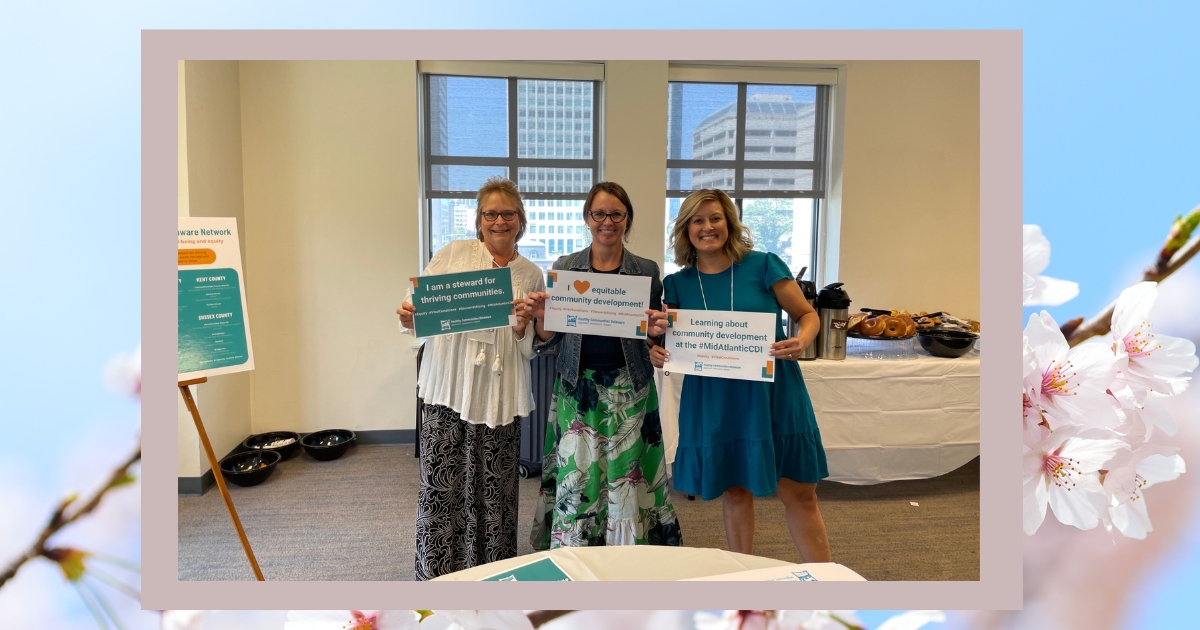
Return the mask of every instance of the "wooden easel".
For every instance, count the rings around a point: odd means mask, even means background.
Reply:
[[[265,581],[255,557],[229,494],[212,447],[201,420],[198,409],[190,392],[189,386],[207,382],[207,378],[199,378],[179,382],[178,387],[193,418],[218,488],[230,515],[250,564],[258,581]]]

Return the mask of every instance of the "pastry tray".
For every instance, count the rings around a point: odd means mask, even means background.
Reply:
[[[885,341],[890,341],[911,339],[915,337],[916,333],[909,335],[905,335],[890,337],[881,335],[875,336],[865,335],[851,331],[847,332],[847,336],[856,339],[861,339]]]

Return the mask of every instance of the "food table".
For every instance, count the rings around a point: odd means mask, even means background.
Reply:
[[[570,581],[672,581],[694,579],[821,581],[863,581],[862,577],[842,565],[834,563],[814,563],[797,565],[784,561],[736,553],[718,549],[639,545],[553,549],[490,563],[438,577],[436,581],[481,581],[549,558]]]
[[[798,362],[814,408],[826,453],[831,481],[864,485],[896,480],[931,478],[951,472],[979,455],[979,378],[980,358],[977,350],[955,359],[934,357],[917,348],[915,360],[883,360],[859,358],[849,354],[844,361],[818,360]],[[679,374],[666,375],[657,370],[664,441],[668,462],[673,462],[678,440],[678,412],[683,376]]]

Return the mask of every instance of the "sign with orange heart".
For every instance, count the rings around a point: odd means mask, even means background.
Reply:
[[[547,291],[550,295],[545,307],[545,328],[551,331],[628,338],[646,338],[647,318],[645,311],[649,307],[651,278],[644,276],[555,270],[548,273]]]

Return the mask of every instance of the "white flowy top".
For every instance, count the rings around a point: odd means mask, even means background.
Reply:
[[[531,324],[520,340],[511,327],[495,329],[495,343],[491,344],[468,338],[469,332],[424,338],[426,345],[417,382],[419,395],[425,403],[450,407],[469,423],[486,425],[493,428],[510,424],[515,418],[527,415],[535,408],[530,385],[530,360],[533,355],[533,340],[536,334]],[[433,256],[422,275],[432,275],[494,268],[493,258],[483,243],[477,240],[457,240],[449,243]],[[545,292],[545,282],[541,269],[519,254],[508,266],[511,270],[515,298],[525,297],[528,292]],[[405,301],[412,301],[411,286]],[[401,333],[414,333],[400,325]]]

